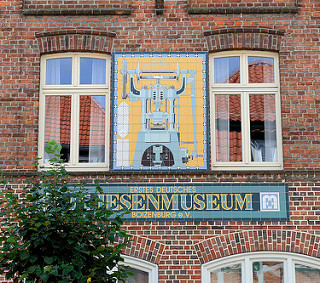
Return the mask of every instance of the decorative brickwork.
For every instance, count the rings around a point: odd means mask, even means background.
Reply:
[[[236,14],[243,13],[250,14],[281,13],[279,14],[288,13],[298,13],[298,8],[296,0],[285,0],[279,1],[263,0],[259,0],[252,2],[237,0],[223,0],[219,1],[205,0],[188,0],[188,12],[191,14]]]
[[[144,260],[158,265],[163,254],[165,249],[165,245],[162,243],[151,240],[150,239],[137,236],[133,236],[133,241],[129,243],[128,247],[127,247],[123,250],[123,254],[134,257],[139,258]]]
[[[275,231],[269,230],[255,230],[253,231],[246,231],[238,232],[211,238],[196,244],[195,248],[201,264],[230,255],[260,251],[273,251],[297,253],[320,258],[320,237],[305,232],[280,230]]]
[[[113,39],[116,35],[114,33],[102,31],[79,29],[74,30],[66,30],[47,32],[40,33],[36,34],[37,39],[38,37],[39,49],[41,54],[57,52],[70,51],[78,51],[101,52],[111,52],[111,50]]]
[[[102,1],[94,0],[82,1],[68,0],[61,2],[62,1],[50,0],[41,1],[33,0],[23,0],[23,6],[22,13],[25,15],[91,15],[127,15],[131,14],[132,8],[131,10],[132,0],[114,0]]]
[[[298,7],[279,7],[275,6],[277,7],[234,7],[222,8],[218,7],[206,8],[188,8],[188,13],[193,14],[247,14],[280,14],[293,13],[297,13],[298,11]]]
[[[281,46],[281,38],[284,34],[284,31],[280,30],[274,30],[266,28],[258,28],[246,27],[236,28],[230,27],[232,28],[216,29],[204,32],[204,36],[206,36],[209,51],[214,52],[214,51],[233,50],[241,49],[254,50],[258,50],[279,51]]]

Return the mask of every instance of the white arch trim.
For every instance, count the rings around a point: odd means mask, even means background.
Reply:
[[[132,257],[126,255],[122,255],[122,256],[124,259],[124,264],[136,269],[147,272],[149,275],[149,283],[158,283],[158,265],[142,260],[138,258]]]
[[[320,259],[309,256],[294,253],[284,252],[277,252],[270,251],[266,252],[256,252],[246,253],[234,255],[211,261],[202,265],[201,270],[202,274],[202,278],[201,282],[206,283],[210,282],[210,273],[215,270],[235,264],[241,264],[242,270],[242,283],[252,283],[252,262],[259,261],[276,261],[283,262],[284,268],[284,283],[290,283],[295,282],[295,273],[294,264],[300,264],[309,266],[320,270]]]

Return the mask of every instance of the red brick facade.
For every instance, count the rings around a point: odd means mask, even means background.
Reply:
[[[157,221],[127,222],[125,226],[136,239],[123,253],[157,264],[159,268],[159,283],[187,282],[201,283],[201,264],[229,255],[257,251],[276,251],[291,252],[320,258],[319,236],[320,232],[320,53],[320,2],[311,0],[291,0],[273,1],[269,0],[249,1],[176,0],[164,1],[163,13],[157,12],[161,4],[154,0],[108,1],[89,0],[85,1],[62,1],[6,0],[0,2],[0,164],[7,175],[14,177],[17,189],[22,188],[25,178],[31,177],[38,150],[38,129],[40,74],[40,58],[43,54],[72,51],[94,52],[111,54],[115,52],[195,51],[212,52],[243,49],[279,52],[282,132],[283,141],[284,169],[277,171],[209,171],[197,173],[140,172],[115,174],[109,171],[97,173],[73,174],[74,179],[92,182],[96,177],[107,183],[133,183],[198,182],[225,183],[229,182],[248,183],[286,183],[289,188],[289,201],[290,219],[286,221],[200,221]]]

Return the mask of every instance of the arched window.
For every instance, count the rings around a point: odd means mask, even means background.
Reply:
[[[230,51],[210,54],[210,84],[211,140],[212,148],[211,152],[212,168],[217,169],[237,170],[282,169],[281,122],[280,120],[281,112],[280,104],[279,73],[278,54],[273,52],[239,51]]]
[[[121,255],[124,259],[124,264],[131,267],[130,271],[135,274],[134,275],[134,276],[127,279],[125,283],[157,283],[158,281],[158,266],[149,262],[136,258],[127,256],[125,255]]]
[[[202,283],[225,283],[229,282],[236,283],[304,283],[315,283],[320,282],[320,259],[318,259],[298,254],[277,252],[257,252],[253,253],[249,253],[231,256],[206,263],[202,267]]]
[[[109,112],[110,90],[110,56],[105,54],[83,53],[61,53],[57,54],[45,55],[41,57],[41,68],[40,91],[39,156],[42,158],[39,165],[48,166],[51,155],[46,153],[45,149],[50,141],[54,140],[62,146],[61,153],[66,165],[66,169],[79,171],[84,170],[106,170],[108,166],[109,134],[109,120],[110,116]]]

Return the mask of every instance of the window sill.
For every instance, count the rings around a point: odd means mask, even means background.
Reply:
[[[212,167],[212,171],[216,172],[217,171],[238,171],[236,172],[243,171],[260,171],[258,172],[265,171],[279,171],[283,170],[283,165],[280,163],[270,163],[244,164],[240,164],[232,163],[224,164],[218,163],[220,164],[215,163]]]
[[[100,172],[109,172],[109,168],[107,164],[98,164],[100,165],[92,164],[87,164],[80,166],[72,166],[64,163],[66,171],[72,173],[82,173],[87,172],[91,173]],[[51,168],[53,167],[47,164],[40,164],[38,169],[41,171],[53,169]]]

